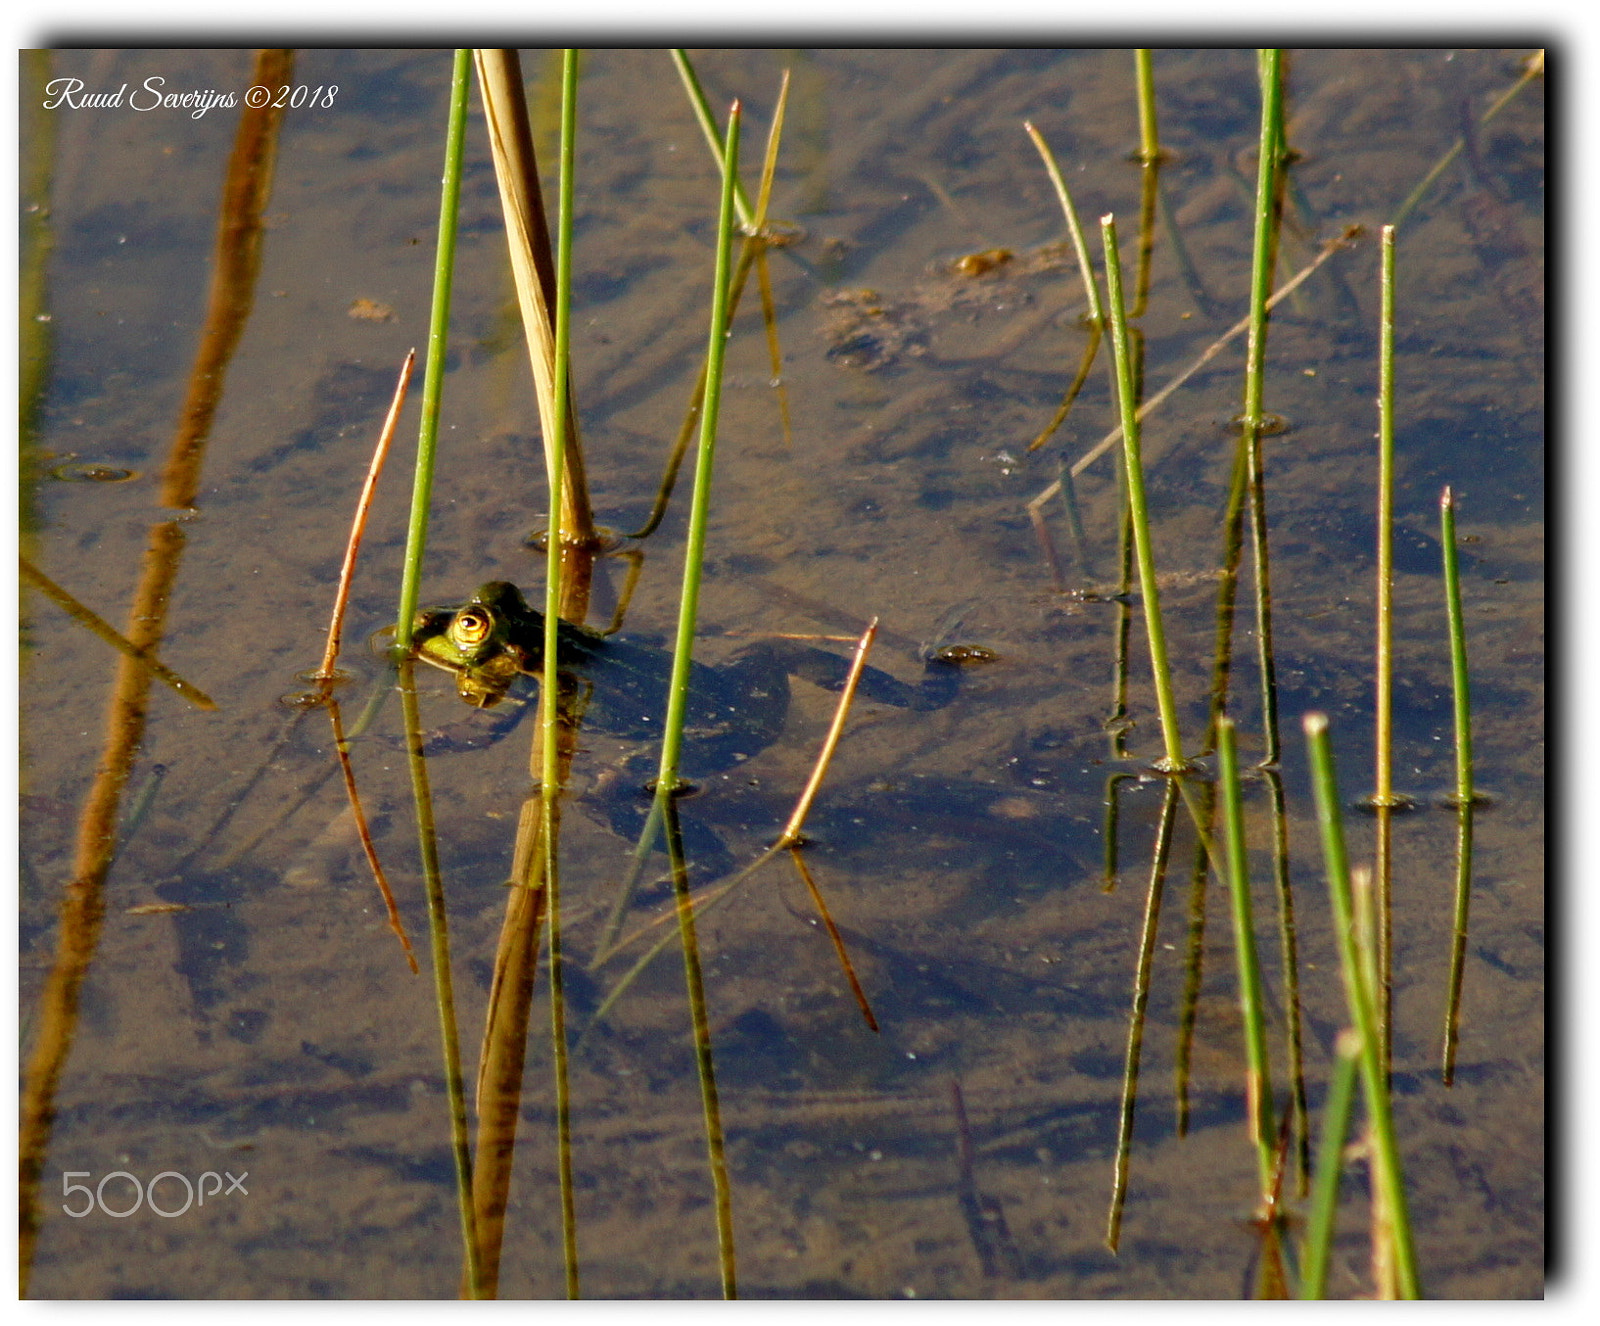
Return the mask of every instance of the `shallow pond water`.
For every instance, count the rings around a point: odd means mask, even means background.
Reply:
[[[1257,1250],[1227,912],[1213,887],[1203,934],[1190,923],[1193,837],[1179,829],[1158,940],[1120,1253],[1104,1247],[1132,984],[1160,783],[1119,783],[1118,887],[1103,889],[1111,750],[1106,733],[1118,604],[1054,589],[1026,503],[1116,423],[1099,363],[1062,431],[1031,454],[1083,354],[1082,299],[1052,192],[1021,122],[1050,139],[1086,221],[1114,210],[1132,272],[1142,195],[1128,51],[736,51],[695,54],[713,104],[742,97],[759,144],[784,66],[794,77],[773,211],[803,235],[769,257],[791,433],[786,439],[752,284],[731,340],[701,626],[708,662],[773,632],[852,634],[880,614],[879,667],[915,681],[917,649],[947,623],[1000,653],[936,713],[861,706],[817,809],[809,858],[882,1026],[868,1031],[792,867],[774,862],[700,928],[743,1295],[754,1297],[1228,1298],[1246,1290]],[[297,672],[316,666],[354,496],[405,349],[425,346],[449,52],[299,51],[293,84],[338,91],[283,118],[255,300],[211,429],[160,655],[218,701],[203,713],[158,687],[124,808],[164,769],[105,886],[106,916],[55,1101],[30,1294],[46,1297],[452,1297],[462,1261],[445,1096],[405,760],[378,739],[357,742],[356,765],[424,975],[409,973],[352,838],[337,777],[280,821],[333,758],[318,715],[276,746]],[[1543,81],[1537,79],[1478,133],[1399,234],[1396,781],[1425,807],[1394,826],[1395,1107],[1425,1290],[1434,1297],[1535,1297],[1543,1291]],[[25,117],[24,160],[43,163],[45,371],[24,485],[24,554],[120,627],[162,502],[159,480],[204,322],[218,199],[238,112],[64,106]],[[1266,444],[1274,613],[1309,1097],[1318,1108],[1343,1010],[1298,725],[1307,708],[1330,713],[1346,799],[1371,790],[1377,258],[1371,234],[1331,260],[1272,318],[1266,403],[1289,427]],[[665,52],[606,50],[585,56],[578,158],[574,383],[600,520],[627,530],[647,512],[703,352],[715,195],[710,159]],[[585,1296],[715,1297],[717,1249],[681,963],[670,950],[571,1055],[578,1235]],[[424,603],[454,602],[493,578],[538,589],[544,560],[524,543],[545,509],[537,420],[515,317],[495,183],[474,93]],[[1527,51],[1314,50],[1292,56],[1285,276],[1349,224],[1377,227],[1519,72]],[[1245,309],[1258,104],[1252,51],[1160,51],[1154,58],[1165,146],[1142,328],[1147,393],[1184,368]],[[43,597],[23,600],[20,987],[27,1063],[83,803],[99,760],[115,659]],[[1187,740],[1205,730],[1220,543],[1244,355],[1236,344],[1150,417],[1144,434],[1164,606]],[[527,760],[523,734],[433,763],[462,1043],[471,1082]],[[1449,676],[1438,568],[1437,501],[1446,482],[1459,497],[1482,813],[1457,1083],[1437,1079],[1453,874]],[[563,1293],[550,1077],[540,986],[500,1283],[504,1297]],[[807,771],[833,697],[797,682],[783,738],[683,809],[739,860],[771,841]],[[582,799],[562,838],[572,1023],[582,1029],[622,965],[587,971],[628,847]],[[246,1173],[246,1188],[175,1218],[64,1214],[62,1175]],[[347,629],[346,665],[378,677],[364,637],[393,619],[409,488],[400,458],[378,494]],[[47,77],[244,92],[247,51],[56,51]],[[1076,560],[1060,505],[1047,508],[1072,588],[1115,581],[1117,491],[1109,455],[1078,481],[1088,565]],[[686,493],[678,494],[627,612],[630,633],[671,633]],[[1368,1293],[1364,1182],[1350,1181],[1330,1293]],[[1202,951],[1186,1137],[1175,1128],[1173,1074],[1190,948]],[[1128,754],[1150,761],[1161,746],[1136,617]],[[1248,755],[1261,753],[1253,647],[1242,616],[1233,701]],[[553,158],[555,62],[525,51],[537,146]],[[1267,797],[1248,802],[1261,925],[1273,916]],[[580,793],[602,784],[622,752],[597,735],[574,774]],[[459,707],[441,673],[424,700],[440,720]],[[1371,821],[1351,820],[1354,859],[1371,858]],[[624,577],[605,567],[596,596],[603,617]],[[1273,1028],[1274,1082],[1285,1097],[1281,1026]],[[1268,979],[1282,1019],[1282,973],[1271,943]]]

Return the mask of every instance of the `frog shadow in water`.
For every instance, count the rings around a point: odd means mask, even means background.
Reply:
[[[531,706],[525,688],[543,669],[544,618],[511,582],[486,583],[464,604],[421,610],[413,628],[413,653],[419,660],[453,673],[459,696],[477,712],[426,737],[423,753],[434,755],[486,746],[507,735]],[[724,665],[691,664],[681,764],[682,776],[692,784],[707,783],[744,763],[777,741],[787,724],[792,676],[837,693],[845,686],[851,663],[841,656],[801,641],[764,639],[745,647]],[[661,738],[673,658],[665,648],[639,640],[608,636],[564,620],[558,623],[557,641],[566,699],[582,730],[651,744],[627,759],[604,804],[612,829],[625,838],[637,838],[645,822],[657,740]],[[987,649],[957,645],[926,651],[922,679],[914,686],[870,665],[862,669],[857,694],[919,713],[943,709],[957,697],[964,666],[994,657]],[[716,834],[687,820],[682,827],[690,861],[707,874],[722,874],[732,867],[732,858]]]

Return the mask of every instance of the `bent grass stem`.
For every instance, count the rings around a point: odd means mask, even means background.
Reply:
[[[1117,376],[1124,451],[1124,469],[1140,583],[1141,597],[1166,754],[1160,769],[1178,774],[1185,766],[1172,691],[1143,481],[1139,423],[1135,403],[1135,388],[1114,217],[1109,214],[1100,218],[1108,285],[1108,303]]]

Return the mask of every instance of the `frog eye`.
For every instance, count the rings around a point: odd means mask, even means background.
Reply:
[[[453,641],[460,647],[471,648],[484,642],[490,636],[492,625],[489,615],[475,608],[467,608],[458,613],[449,627],[449,633]]]

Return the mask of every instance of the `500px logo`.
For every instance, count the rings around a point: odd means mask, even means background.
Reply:
[[[196,1183],[176,1171],[165,1171],[155,1175],[146,1186],[134,1175],[126,1171],[115,1171],[104,1175],[94,1189],[72,1181],[78,1178],[92,1178],[91,1171],[68,1171],[63,1173],[63,1197],[70,1197],[81,1192],[86,1200],[80,1209],[64,1202],[61,1209],[72,1218],[85,1218],[97,1209],[104,1215],[120,1219],[133,1215],[143,1204],[160,1217],[174,1218],[187,1212],[192,1204],[202,1208],[207,1197],[230,1196],[236,1191],[248,1197],[244,1182],[249,1172],[236,1176],[224,1171],[228,1186],[223,1188],[223,1175],[208,1171],[200,1175]],[[183,1205],[171,1210],[157,1202],[157,1186],[167,1179],[182,1185],[184,1196]],[[123,1209],[106,1203],[106,1187],[114,1180],[125,1180],[132,1188],[132,1202]],[[126,1195],[119,1189],[113,1189],[113,1202],[126,1201]],[[175,1200],[176,1193],[165,1197],[168,1202]]]

